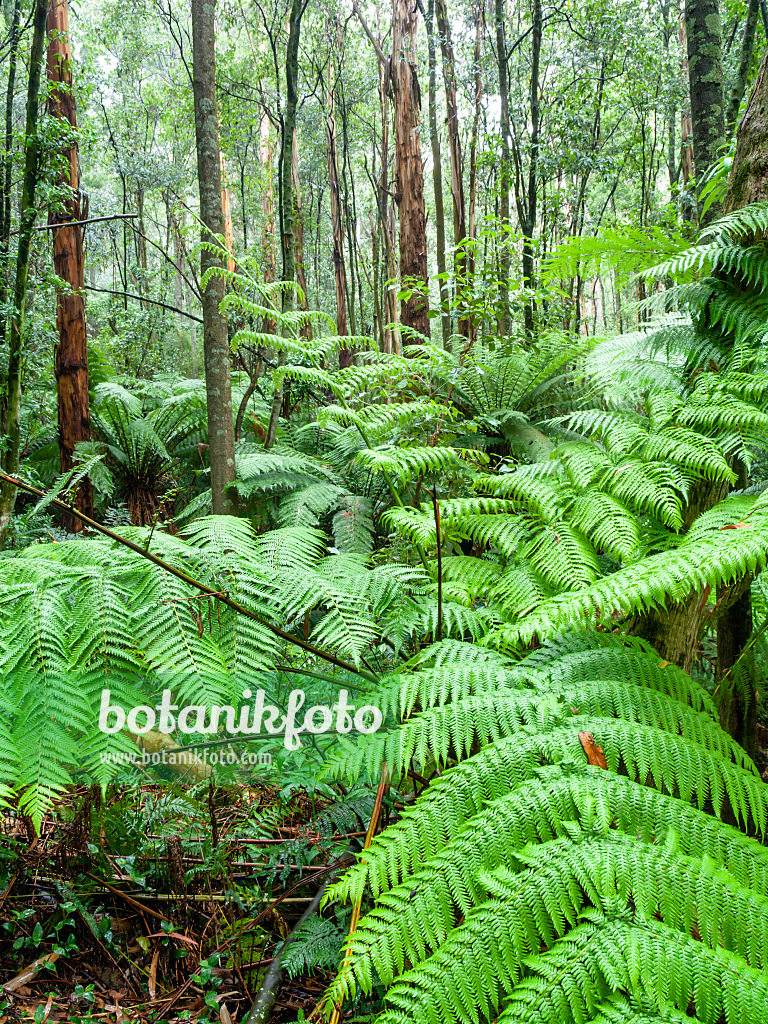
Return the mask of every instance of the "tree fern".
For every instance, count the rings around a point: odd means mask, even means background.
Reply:
[[[588,634],[581,640],[554,641],[517,664],[490,656],[464,658],[448,643],[449,675],[438,643],[387,685],[405,720],[392,732],[346,748],[336,764],[341,771],[373,770],[384,756],[396,770],[459,762],[435,779],[410,810],[380,835],[327,897],[358,900],[369,885],[376,901],[349,941],[347,956],[325,1005],[381,982],[387,991],[383,1021],[574,1020],[641,1018],[643,1013],[694,1010],[699,1020],[760,1020],[768,1007],[764,970],[768,959],[768,852],[759,842],[717,819],[726,808],[744,828],[762,832],[768,822],[768,793],[753,764],[720,729],[709,695],[684,672],[662,662],[644,642]],[[588,766],[585,752],[597,745],[604,750],[606,768]]]

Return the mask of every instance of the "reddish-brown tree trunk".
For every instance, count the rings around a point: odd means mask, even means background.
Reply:
[[[54,268],[62,283],[57,290],[57,326],[58,340],[55,353],[55,375],[57,380],[59,441],[61,469],[65,472],[73,468],[75,445],[90,438],[88,350],[85,316],[82,228],[77,222],[86,216],[79,189],[78,150],[73,140],[64,153],[65,164],[58,183],[68,189],[66,197],[49,215],[49,224],[62,225],[52,231]],[[47,57],[47,76],[50,84],[49,113],[69,125],[73,131],[77,127],[75,99],[72,87],[72,69],[67,0],[53,0],[47,19],[48,44]],[[88,516],[93,515],[93,495],[91,483],[87,478],[79,485],[75,505]],[[83,528],[74,516],[65,515],[64,526],[71,533]]]
[[[417,6],[408,0],[393,0],[392,36],[393,46],[390,66],[395,112],[396,196],[399,209],[400,238],[399,242],[401,285],[409,296],[402,301],[400,322],[426,336],[430,337],[425,198],[420,136],[420,90],[418,81],[415,37],[418,19]]]

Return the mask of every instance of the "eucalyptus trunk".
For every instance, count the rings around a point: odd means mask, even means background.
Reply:
[[[446,122],[451,171],[451,190],[454,237],[454,268],[457,304],[460,311],[463,304],[462,299],[466,290],[467,262],[466,240],[467,236],[466,207],[463,177],[463,168],[454,52],[447,6],[447,0],[434,0],[440,41],[447,113]],[[463,316],[458,321],[459,333],[468,340],[470,333],[470,322]]]
[[[303,12],[302,0],[292,0],[289,17],[286,57],[286,101],[282,123],[280,213],[283,280],[288,286],[282,292],[282,313],[291,313],[295,307],[295,294],[292,286],[295,281],[294,216],[292,169],[294,138],[298,100],[298,54],[301,19]],[[284,398],[284,384],[281,380],[275,388],[264,446],[268,450],[275,441],[281,408]],[[286,358],[285,348],[281,348],[278,353],[278,366],[285,366]],[[283,331],[291,330],[290,326],[284,326]]]
[[[429,86],[428,107],[432,160],[432,172],[435,209],[436,257],[439,285],[441,296],[447,291],[445,251],[445,219],[443,195],[442,164],[437,118],[436,75],[436,50],[434,30],[434,16],[435,0],[429,0],[427,12]],[[441,324],[444,349],[448,347],[451,333],[450,316],[445,312],[445,302],[441,299]]]
[[[500,254],[500,291],[501,313],[499,320],[499,330],[502,335],[508,335],[510,328],[509,305],[509,287],[510,265],[509,240],[505,233],[510,229],[510,190],[511,184],[509,139],[510,135],[509,95],[506,38],[505,31],[505,0],[495,0],[496,50],[500,100],[500,130],[501,152],[499,174],[499,214],[501,237],[499,242]]]
[[[343,241],[344,233],[340,195],[335,99],[335,85],[332,61],[329,61],[328,76],[328,89],[325,103],[327,111],[326,118],[326,139],[333,247],[332,257],[334,273],[336,308],[336,332],[339,337],[346,337],[348,333],[347,320],[347,296]],[[339,364],[342,369],[351,365],[351,350],[346,347],[339,349]]]
[[[213,512],[217,514],[234,514],[238,505],[232,485],[236,475],[234,444],[234,421],[232,404],[230,369],[231,356],[226,318],[219,308],[225,293],[224,279],[216,270],[225,266],[221,254],[206,247],[201,250],[201,273],[208,276],[203,291],[203,347],[207,403],[208,438]],[[221,186],[219,134],[215,87],[215,35],[214,22],[215,0],[192,0],[193,84],[198,178],[203,241],[210,242],[213,235],[221,237],[224,231]]]
[[[401,304],[401,323],[429,338],[430,333],[425,199],[419,122],[421,97],[416,68],[415,42],[418,19],[417,6],[409,0],[393,0],[391,78],[395,107],[396,198],[399,212],[399,238],[401,283],[406,295]]]
[[[53,259],[56,275],[63,284],[57,287],[56,315],[58,340],[55,351],[55,374],[57,382],[58,434],[61,472],[73,469],[75,448],[78,443],[90,440],[89,375],[84,291],[84,270],[81,220],[87,215],[87,202],[83,207],[79,185],[78,148],[74,137],[77,127],[67,0],[54,0],[48,12],[47,76],[49,87],[48,113],[70,129],[69,146],[62,152],[63,166],[58,182],[66,194],[58,206],[49,209],[49,224],[53,226]],[[93,516],[93,489],[88,478],[80,481],[75,498],[75,506],[89,517]],[[62,523],[69,532],[81,531],[82,523],[75,517],[65,512]]]

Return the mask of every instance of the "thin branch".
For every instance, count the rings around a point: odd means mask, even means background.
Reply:
[[[373,46],[379,61],[386,67],[388,58],[385,55],[378,41],[367,24],[359,8],[357,0],[353,0],[353,10],[370,42]]]
[[[96,292],[134,299],[138,301],[155,305],[178,314],[202,324],[204,322],[202,318],[174,306],[165,303],[128,292],[101,288],[84,284],[82,288],[87,291]]]
[[[227,596],[217,596],[219,592],[199,581],[133,542],[91,519],[73,506],[58,499],[50,499],[50,505],[77,518],[87,527],[94,530],[127,547],[139,555],[210,597],[214,597],[219,601],[237,613],[258,622],[278,637],[346,671],[368,678],[374,682],[378,682],[377,678],[353,665],[282,630],[248,608]],[[46,498],[46,493],[14,477],[0,473],[0,480],[39,498]]]
[[[139,230],[134,224],[130,225],[134,232],[157,249],[170,264],[174,267],[174,271],[184,280],[197,299],[201,300],[202,296],[197,286],[196,282],[192,282],[180,269],[175,259],[170,256],[163,247]]]
[[[58,230],[66,227],[119,220],[124,220],[137,218],[139,214],[116,214],[114,215],[97,217],[74,221],[64,221],[37,225],[32,229],[37,231]],[[18,234],[20,229],[15,229],[8,233],[12,235]]]

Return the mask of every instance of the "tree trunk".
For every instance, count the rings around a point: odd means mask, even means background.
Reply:
[[[725,141],[721,39],[721,27],[718,0],[686,0],[685,11],[693,138],[694,160],[699,188],[718,157],[718,150]],[[700,222],[706,224],[719,216],[718,204],[714,202]]]
[[[539,83],[541,45],[543,29],[543,21],[541,0],[534,0],[534,10],[532,32],[532,44],[530,90],[531,146],[529,165],[527,194],[525,206],[525,216],[521,223],[524,235],[522,261],[523,282],[526,289],[531,293],[535,287],[534,274],[534,245],[533,240],[537,217],[538,159],[540,120]],[[526,332],[531,339],[534,333],[534,300],[531,294],[531,298],[525,302],[524,313]]]
[[[417,61],[415,40],[418,17],[416,5],[411,6],[411,0],[393,0],[392,36],[393,42],[390,70],[395,106],[396,200],[398,204],[400,233],[399,239],[401,286],[407,293],[401,304],[401,323],[425,336],[430,337],[425,200],[419,124],[421,97],[417,74]]]
[[[342,213],[340,198],[335,105],[335,86],[333,64],[333,59],[329,56],[328,77],[328,91],[325,99],[326,115],[326,137],[333,245],[333,261],[336,304],[336,332],[339,337],[346,337],[348,333],[347,323],[346,278],[344,262]],[[350,367],[352,360],[351,348],[339,348],[339,368]]]
[[[681,61],[682,91],[683,98],[681,110],[681,172],[683,188],[687,189],[691,179],[695,177],[695,172],[693,152],[693,133],[690,100],[690,78],[688,68],[688,48],[685,18],[681,16],[679,23],[679,40],[682,54]]]
[[[90,438],[88,350],[85,314],[82,227],[76,222],[87,216],[87,203],[83,208],[79,187],[78,150],[73,139],[63,154],[66,166],[59,179],[59,184],[70,191],[60,207],[49,211],[49,224],[62,225],[53,232],[53,255],[55,272],[64,284],[57,291],[57,327],[58,341],[55,354],[55,375],[57,380],[59,441],[61,471],[73,469],[75,445]],[[48,107],[50,115],[67,124],[73,132],[77,128],[75,102],[72,84],[72,63],[67,0],[54,0],[48,14],[47,76],[51,87]],[[93,495],[91,482],[86,478],[79,485],[75,501],[77,508],[88,516],[93,515]],[[65,514],[62,522],[69,533],[81,530],[83,525],[73,516]]]
[[[744,115],[737,131],[737,143],[727,191],[724,200],[724,214],[752,203],[763,202],[768,198],[768,56],[762,62]]]
[[[261,188],[263,270],[265,285],[274,282],[276,277],[275,230],[273,187],[273,157],[270,120],[264,111],[260,120],[260,138],[259,153],[262,179]],[[270,317],[265,317],[262,332],[276,334],[276,321]]]
[[[207,404],[208,436],[213,514],[234,514],[238,505],[231,486],[236,476],[234,448],[234,423],[231,392],[230,367],[231,356],[226,319],[219,308],[225,292],[223,277],[214,272],[209,277],[203,291],[203,343]],[[214,20],[215,0],[192,0],[193,82],[198,177],[203,241],[211,241],[211,235],[223,236],[219,139],[215,89],[215,43]],[[222,267],[222,256],[204,247],[201,252],[201,274]]]
[[[743,592],[732,606],[725,611],[717,622],[717,654],[718,676],[723,682],[723,699],[720,710],[723,727],[751,753],[755,751],[757,714],[756,682],[750,664],[745,665],[743,671],[734,674],[733,669],[750,638],[752,630],[751,590],[747,579]],[[737,144],[728,187],[724,200],[724,213],[729,213],[752,203],[766,202],[768,195],[768,56],[763,59],[744,115],[736,133]],[[740,473],[737,487],[744,487],[748,482],[745,467],[740,464],[734,468]],[[753,237],[741,238],[741,244],[750,245],[758,241]]]
[[[286,101],[282,124],[280,211],[283,282],[293,283],[295,279],[294,215],[292,173],[294,137],[296,122],[296,112],[298,101],[298,51],[303,8],[301,0],[292,0],[290,9],[286,58]],[[276,437],[281,407],[284,400],[284,385],[282,382],[275,387],[264,445],[265,451],[272,447]],[[295,292],[289,287],[282,291],[282,313],[290,313],[295,307]],[[286,362],[286,348],[279,348],[277,366],[282,367]],[[289,331],[290,327],[284,326],[283,331]]]
[[[475,245],[477,238],[477,159],[483,84],[481,63],[483,32],[483,20],[481,10],[476,10],[475,22],[474,73],[474,109],[470,150],[470,172],[468,234],[470,244],[467,255],[467,272],[468,286],[471,290],[475,272],[476,252]],[[469,336],[474,336],[474,330],[469,332]]]
[[[294,127],[291,157],[291,181],[293,200],[293,234],[295,271],[296,281],[301,291],[299,298],[299,307],[306,312],[309,308],[304,251],[304,229],[299,171],[298,137]],[[312,338],[311,326],[308,322],[302,329],[302,335],[306,338]]]
[[[734,130],[740,106],[745,92],[753,55],[755,34],[758,18],[760,0],[748,0],[747,12],[743,31],[738,69],[730,91],[725,117],[725,126],[729,135]]]
[[[3,171],[2,198],[0,205],[0,309],[4,309],[8,299],[10,268],[8,262],[11,225],[11,216],[13,160],[13,113],[18,52],[21,0],[15,0],[11,19],[8,60],[9,64],[6,97],[5,122],[5,145]],[[6,409],[4,399],[0,404],[0,437],[6,434]],[[3,315],[0,319],[0,348],[4,348],[7,331],[7,319]],[[0,466],[4,466],[4,452],[0,451]]]
[[[434,29],[434,16],[435,0],[429,0],[427,15],[428,49],[429,57],[429,89],[428,110],[432,158],[433,185],[435,209],[436,253],[439,286],[441,295],[447,294],[445,251],[445,222],[440,143],[437,122],[436,71],[436,51]],[[446,314],[443,301],[441,298],[441,321],[443,344],[444,348],[448,347],[451,333],[450,316]]]
[[[225,245],[228,253],[227,262],[227,269],[230,273],[234,273],[236,268],[234,257],[234,238],[230,196],[227,178],[225,157],[222,153],[220,156],[222,189],[221,194]]]
[[[457,303],[460,311],[462,306],[462,296],[466,289],[467,261],[467,252],[465,244],[467,237],[466,209],[463,179],[463,169],[455,68],[455,62],[447,4],[447,0],[435,0],[435,6],[441,50],[447,113],[446,121],[451,170],[451,189],[454,238],[454,268]],[[466,339],[470,338],[470,321],[463,315],[458,322],[459,332]]]
[[[38,124],[41,65],[45,36],[47,0],[37,0],[34,11],[26,110],[24,175],[20,207],[20,220],[14,296],[14,310],[10,320],[8,372],[5,391],[6,431],[9,438],[5,464],[5,471],[14,477],[18,472],[20,451],[20,425],[23,333],[24,329],[26,294],[32,237],[36,213],[35,202],[39,154]],[[16,488],[4,482],[0,494],[0,549],[4,545],[16,499]]]
[[[510,136],[509,94],[508,81],[507,52],[505,32],[505,0],[495,0],[495,9],[497,60],[500,100],[500,129],[501,151],[499,174],[500,205],[499,216],[502,235],[499,243],[501,256],[500,291],[501,313],[499,321],[499,332],[504,336],[508,335],[510,330],[509,303],[509,286],[510,264],[509,241],[505,234],[510,225],[510,207],[509,202],[511,181],[509,140]]]
[[[629,625],[628,632],[648,640],[665,660],[689,671],[697,657],[700,637],[707,608],[707,595],[694,590],[685,600],[671,604],[668,609],[659,609],[635,616]],[[702,480],[691,485],[688,499],[683,512],[684,523],[682,532],[686,532],[699,516],[708,511],[720,502],[727,494],[727,484]]]

